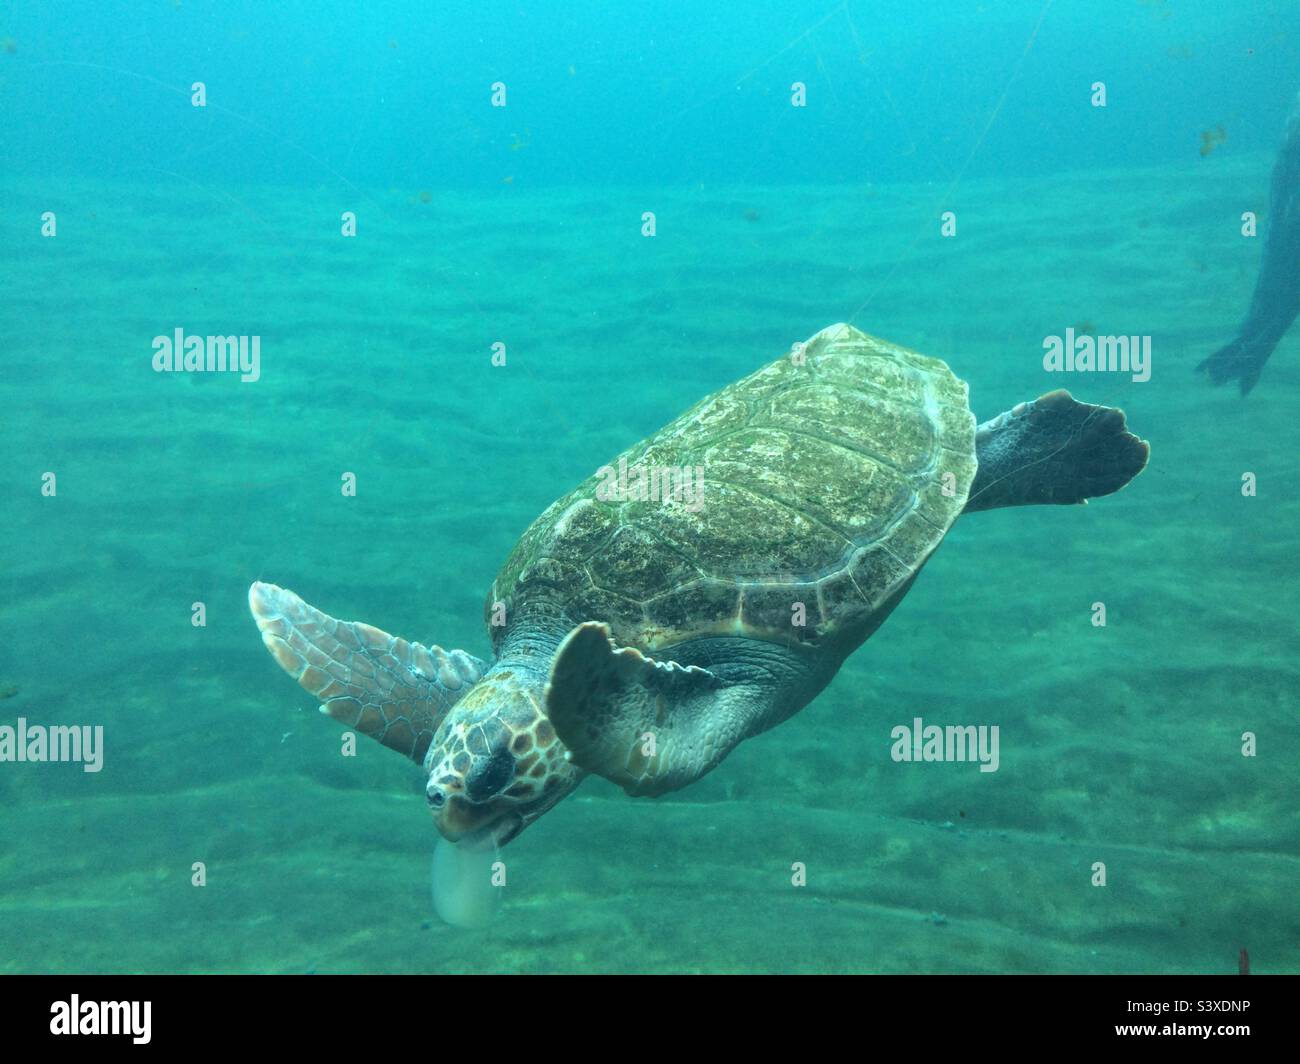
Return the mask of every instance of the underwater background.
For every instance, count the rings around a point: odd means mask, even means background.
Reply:
[[[1250,398],[1209,386],[1192,368],[1232,335],[1249,302],[1262,242],[1241,237],[1242,211],[1266,212],[1272,154],[1300,78],[1300,3],[1147,1],[664,3],[16,2],[0,8],[0,581],[0,722],[103,725],[104,765],[0,763],[0,972],[1231,972],[1247,947],[1253,972],[1300,972],[1300,670],[1296,658],[1300,332],[1283,339]],[[634,800],[595,777],[506,847],[510,883],[493,925],[475,933],[443,926],[430,904],[431,829],[419,769],[370,741],[341,758],[340,731],[269,658],[247,610],[250,581],[275,581],[331,614],[487,658],[482,601],[498,567],[534,516],[602,464],[703,397],[837,320],[944,359],[966,380],[980,421],[1054,387],[1117,406],[1152,447],[1151,466],[1124,491],[1083,508],[1011,508],[961,519],[890,620],[801,715],[742,746],[698,785],[657,800]],[[1001,768],[893,762],[890,730],[914,719],[1000,726]],[[261,336],[260,379],[152,371],[152,338],[174,331]],[[1152,378],[1043,371],[1042,340],[1066,331],[1152,336]]]

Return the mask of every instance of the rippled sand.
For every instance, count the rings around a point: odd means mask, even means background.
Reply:
[[[1295,630],[1299,336],[1284,341],[1250,400],[1205,386],[1191,367],[1230,335],[1249,298],[1258,248],[1237,235],[1238,214],[1262,199],[1269,160],[1208,160],[1198,166],[1056,178],[1022,187],[969,182],[947,203],[939,186],[437,193],[177,187],[7,183],[0,235],[6,346],[0,635],[6,649],[0,719],[105,725],[106,767],[0,765],[7,842],[0,855],[0,971],[1232,971],[1244,945],[1256,971],[1300,971]],[[828,323],[851,317],[858,326],[947,359],[968,381],[981,419],[1054,386],[1122,406],[1153,447],[1152,466],[1123,494],[1077,509],[998,511],[961,520],[897,613],[809,710],[740,750],[699,786],[660,802],[634,801],[594,779],[506,850],[510,887],[496,926],[476,935],[438,925],[428,897],[432,836],[414,768],[377,746],[341,759],[338,731],[270,661],[245,610],[246,585],[260,577],[292,588],[331,614],[485,655],[481,598],[514,539],[546,504],[631,442]],[[1152,381],[1044,374],[1040,341],[1071,326],[1154,337]],[[259,333],[263,376],[257,384],[151,372],[151,338],[180,326],[192,333]],[[914,718],[1001,727],[1001,770],[891,762],[889,730]],[[59,238],[40,241],[32,218],[56,210]],[[938,212],[958,211],[958,237],[938,239]],[[359,237],[337,237],[340,211],[358,211]],[[40,497],[43,472],[58,473],[58,498]],[[339,495],[342,472],[357,473],[358,498]],[[658,236],[639,236],[642,211],[657,213]],[[1258,734],[1259,757],[1239,755],[1244,731]],[[192,602],[207,603],[208,627],[191,627]],[[207,863],[208,886],[189,885],[194,861]],[[507,344],[507,367],[489,365],[493,342]],[[807,864],[808,886],[790,886],[792,863]],[[1258,475],[1258,497],[1240,495],[1245,471]],[[1091,886],[1093,862],[1106,862],[1108,886]],[[1107,627],[1089,623],[1097,601],[1107,605]]]

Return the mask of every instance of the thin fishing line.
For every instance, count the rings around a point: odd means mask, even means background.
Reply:
[[[1017,79],[1054,0],[1045,0],[1044,6],[1020,56],[1003,90],[984,127],[964,162],[953,179],[939,206],[950,203],[967,169],[976,155],[1004,105],[1011,87]],[[888,283],[903,263],[900,257],[863,302],[847,320],[852,324]],[[910,253],[917,245],[932,223],[928,217],[925,226],[919,229],[903,255]]]

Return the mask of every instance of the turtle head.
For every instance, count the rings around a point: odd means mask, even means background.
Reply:
[[[571,791],[581,779],[582,773],[565,758],[565,750],[541,707],[541,686],[510,668],[491,669],[450,711],[437,730],[423,763],[428,773],[426,796],[438,830],[448,841],[504,845]]]

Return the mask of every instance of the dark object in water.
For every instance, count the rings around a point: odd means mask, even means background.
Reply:
[[[1249,956],[1247,949],[1243,947],[1239,953],[1239,975],[1250,975],[1250,970]]]
[[[1300,96],[1296,97],[1287,121],[1282,142],[1272,175],[1269,228],[1260,269],[1249,312],[1235,339],[1198,365],[1198,370],[1206,370],[1215,385],[1238,378],[1243,397],[1253,388],[1274,348],[1300,311]]]

